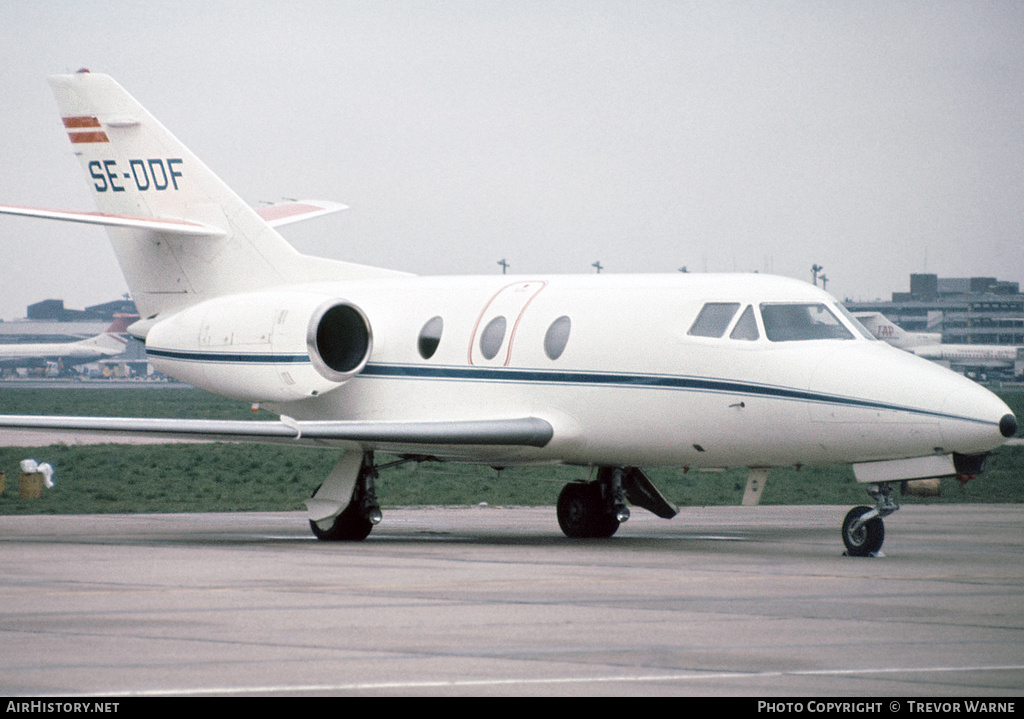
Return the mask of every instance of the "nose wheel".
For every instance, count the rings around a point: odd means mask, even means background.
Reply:
[[[850,510],[844,520],[842,527],[842,537],[848,556],[875,556],[880,550],[884,540],[884,525],[876,510],[867,506],[859,506]],[[865,517],[870,514],[874,516]]]
[[[843,542],[846,548],[846,555],[862,557],[871,556],[879,556],[884,539],[884,524],[882,518],[896,511],[900,507],[892,500],[890,483],[868,485],[868,491],[876,501],[876,507],[859,506],[850,510],[844,519],[841,530]]]

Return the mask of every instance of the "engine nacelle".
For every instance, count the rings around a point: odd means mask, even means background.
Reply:
[[[360,372],[368,361],[372,348],[372,333],[368,319],[358,307],[345,300],[316,293],[280,291],[234,295],[206,301],[155,324],[146,334],[146,347],[151,363],[159,370],[190,384],[222,395],[253,402],[284,402],[314,396],[336,388]]]

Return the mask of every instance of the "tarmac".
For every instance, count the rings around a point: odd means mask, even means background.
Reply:
[[[317,543],[302,513],[54,516],[0,516],[0,694],[10,697],[498,695],[593,696],[902,697],[1021,696],[1024,681],[1024,505],[912,505],[888,518],[882,558],[844,557],[838,529],[848,506],[685,508],[669,522],[638,510],[611,540],[569,540],[560,534],[553,509],[491,507],[391,509],[363,543]]]

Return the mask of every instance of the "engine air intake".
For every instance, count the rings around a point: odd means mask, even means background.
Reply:
[[[372,346],[372,335],[369,323],[364,315],[356,306],[335,300],[321,306],[311,319],[307,339],[311,359],[318,372],[332,381],[344,381],[361,371],[368,360]]]

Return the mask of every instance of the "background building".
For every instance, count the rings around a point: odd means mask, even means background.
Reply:
[[[1024,346],[1024,295],[1020,294],[1019,283],[1003,281],[990,277],[958,278],[941,278],[933,274],[915,274],[910,276],[910,292],[893,292],[891,301],[856,302],[848,301],[843,304],[852,312],[871,311],[880,312],[901,328],[913,332],[941,332],[943,344],[978,344]]]

